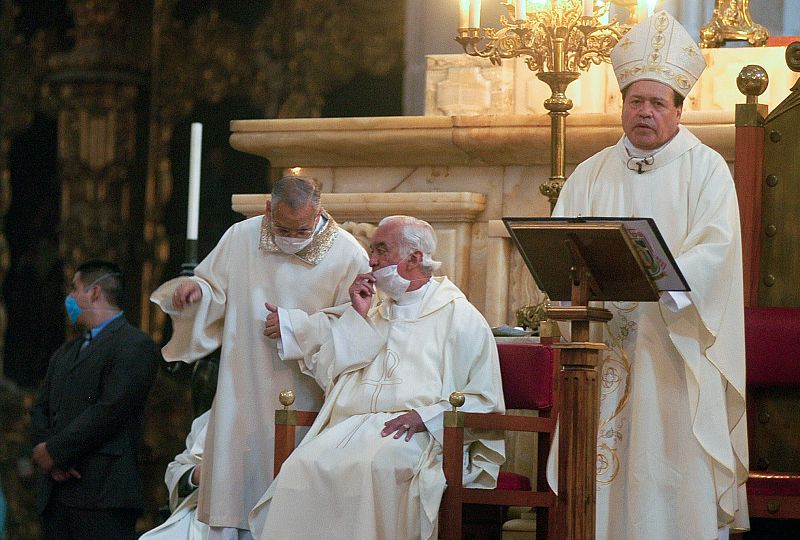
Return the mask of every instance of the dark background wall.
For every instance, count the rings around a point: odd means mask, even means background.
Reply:
[[[95,210],[116,211],[119,201],[80,201],[89,210],[76,220],[74,207],[64,208],[65,194],[69,188],[73,206],[77,185],[101,189],[109,180],[108,169],[71,173],[60,149],[78,146],[59,122],[85,105],[65,99],[64,88],[81,90],[107,79],[115,82],[107,97],[113,103],[125,87],[136,90],[130,134],[136,145],[131,159],[119,163],[133,200],[129,206],[125,269],[132,287],[124,307],[131,323],[147,318],[146,291],[140,290],[146,268],[152,270],[155,285],[178,274],[184,255],[190,122],[204,123],[200,215],[200,257],[208,253],[229,226],[243,217],[229,209],[232,193],[265,193],[274,174],[266,160],[233,150],[228,143],[230,120],[246,118],[374,116],[401,115],[403,6],[389,0],[338,2],[311,0],[306,2],[165,0],[139,2],[75,0],[0,0],[0,228],[0,481],[9,503],[8,538],[38,538],[40,528],[32,507],[35,474],[28,459],[27,414],[52,352],[72,333],[64,314],[65,286],[82,253],[103,254],[104,231],[92,222]],[[183,446],[194,411],[191,402],[192,369],[163,370],[149,399],[141,462],[149,493],[148,508],[138,527],[144,531],[159,522],[158,508],[167,501],[163,478],[165,465]],[[84,107],[87,115],[103,115],[102,99]],[[148,328],[161,342],[168,337],[170,328]],[[213,375],[207,371],[194,377],[213,385]],[[116,21],[103,19],[110,12]]]

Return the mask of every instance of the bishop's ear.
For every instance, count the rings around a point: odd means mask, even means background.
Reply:
[[[423,255],[421,251],[415,250],[409,255],[407,259],[409,268],[418,268],[421,264],[423,260]]]

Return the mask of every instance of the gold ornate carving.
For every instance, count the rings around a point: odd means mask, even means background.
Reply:
[[[132,190],[134,186],[130,179],[135,162],[137,115],[135,109],[139,89],[134,86],[100,83],[68,83],[59,86],[57,92],[60,104],[58,120],[58,156],[61,169],[62,195],[62,218],[61,253],[65,261],[65,274],[71,276],[74,272],[76,264],[90,258],[110,258],[129,268],[135,268],[134,249],[138,241],[140,227],[135,222],[132,213]]]
[[[375,224],[369,223],[359,223],[348,221],[341,224],[341,228],[353,235],[363,248],[368,251],[373,234],[377,227]]]
[[[506,2],[507,16],[500,16],[501,28],[459,28],[456,39],[469,55],[487,58],[495,65],[505,58],[524,57],[528,68],[537,72],[537,77],[550,86],[552,95],[543,103],[551,118],[551,174],[549,180],[540,186],[540,193],[548,197],[552,208],[555,204],[565,179],[565,122],[573,103],[565,94],[568,85],[579,77],[579,71],[587,71],[591,66],[610,61],[610,52],[629,28],[614,19],[607,24],[600,22],[608,12],[610,5],[595,6],[591,16],[583,16],[582,2],[576,0],[565,2],[551,2],[546,8],[530,10],[521,18],[516,17],[514,4]]]
[[[750,0],[717,0],[711,21],[700,28],[700,46],[706,48],[721,47],[727,41],[746,41],[753,46],[765,46],[770,34],[765,27],[753,22],[749,10]]]
[[[61,219],[60,252],[64,262],[65,281],[70,279],[78,263],[91,258],[111,259],[132,270],[140,266],[141,246],[141,217],[133,210],[141,198],[140,184],[134,181],[137,160],[138,100],[146,80],[141,71],[143,63],[126,22],[131,22],[134,14],[130,4],[118,1],[74,0],[69,2],[75,21],[75,46],[69,51],[52,54],[48,60],[50,68],[43,91],[55,102],[58,122],[57,135],[61,188]]]

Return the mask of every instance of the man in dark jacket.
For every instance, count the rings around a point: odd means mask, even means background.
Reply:
[[[103,261],[90,261],[80,266],[73,277],[71,291],[65,301],[68,316],[73,323],[86,331],[84,335],[63,345],[51,357],[43,386],[32,410],[32,459],[42,474],[37,507],[41,514],[47,539],[135,539],[135,522],[143,506],[143,489],[137,466],[137,451],[142,435],[143,408],[158,369],[159,353],[151,338],[127,322],[120,308],[123,291],[122,273],[115,264]]]

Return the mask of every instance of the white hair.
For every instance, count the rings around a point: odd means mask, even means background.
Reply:
[[[436,249],[436,236],[432,227],[428,222],[410,216],[400,215],[384,217],[377,226],[381,226],[397,223],[399,227],[399,242],[398,249],[401,257],[405,258],[415,251],[421,251],[422,257],[421,268],[426,275],[430,276],[441,266],[441,262],[434,260],[432,256]]]

